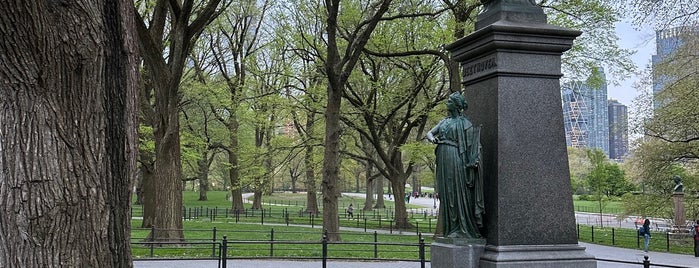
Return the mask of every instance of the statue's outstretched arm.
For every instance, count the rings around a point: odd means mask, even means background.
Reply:
[[[427,132],[426,137],[427,140],[433,143],[437,143],[439,141],[437,137],[435,136],[438,132],[439,125],[441,124],[441,120],[440,123],[439,123],[432,128],[431,130]]]

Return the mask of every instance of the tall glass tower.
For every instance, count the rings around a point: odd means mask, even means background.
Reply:
[[[628,111],[627,107],[616,100],[608,100],[608,107],[609,131],[609,159],[622,160],[628,152]]]
[[[597,148],[603,151],[607,155],[609,155],[609,125],[607,103],[607,87],[604,81],[600,87],[593,87],[584,82],[577,81],[566,83],[561,86],[562,94],[562,101],[564,116],[564,122],[567,146],[581,148]],[[601,69],[603,79],[605,77],[604,73]]]

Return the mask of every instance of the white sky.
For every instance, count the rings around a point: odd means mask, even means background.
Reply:
[[[652,54],[655,54],[655,33],[650,25],[640,30],[636,30],[629,22],[621,22],[617,23],[616,31],[619,38],[618,44],[621,48],[634,50],[637,52],[632,56],[632,60],[636,65],[639,71],[645,69],[650,63]],[[630,108],[633,99],[639,95],[633,85],[640,78],[633,76],[624,80],[615,77],[607,77],[608,80],[615,80],[619,82],[619,86],[611,83],[607,84],[608,90],[608,99],[615,99]]]

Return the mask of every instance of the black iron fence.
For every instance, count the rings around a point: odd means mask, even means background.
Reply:
[[[210,221],[233,222],[258,223],[262,225],[269,224],[304,225],[314,227],[322,225],[322,212],[316,213],[308,213],[301,209],[297,211],[286,208],[277,208],[273,207],[257,210],[250,209],[238,210],[234,210],[227,208],[187,207],[183,209],[184,220],[200,220],[205,219]],[[366,232],[376,229],[386,230],[390,233],[399,232],[432,233],[435,231],[437,219],[434,209],[412,209],[407,212],[407,217],[402,221],[408,223],[409,228],[396,228],[396,221],[395,214],[390,210],[358,211],[351,217],[346,214],[341,214],[339,218],[343,226],[351,227],[362,229]],[[138,207],[132,208],[132,218],[137,217],[142,217],[142,210]]]
[[[414,243],[403,243],[387,241],[379,241],[379,236],[377,232],[373,232],[373,241],[337,242],[329,242],[327,230],[319,240],[311,241],[287,240],[275,240],[275,232],[273,228],[268,235],[269,239],[261,240],[241,240],[231,239],[226,235],[218,236],[219,231],[215,228],[210,230],[212,238],[208,241],[204,239],[188,239],[188,241],[148,241],[149,237],[133,238],[131,244],[135,260],[149,260],[156,259],[161,260],[184,259],[218,260],[219,267],[226,268],[228,259],[268,259],[272,258],[287,259],[321,260],[324,268],[329,260],[351,260],[364,261],[368,260],[381,261],[402,261],[419,263],[420,267],[424,268],[429,259],[429,250],[422,235],[418,235],[418,241]],[[149,232],[154,233],[159,229],[151,228]],[[200,232],[205,230],[189,230],[188,234],[193,231]]]
[[[636,229],[622,228],[603,228],[592,225],[582,225],[578,224],[577,227],[578,240],[584,242],[589,242],[597,244],[630,248],[642,248],[643,244],[643,237],[638,236]],[[651,231],[652,236],[649,249],[655,251],[664,251],[678,253],[689,254],[693,252],[693,238],[686,233],[675,233],[659,230]]]

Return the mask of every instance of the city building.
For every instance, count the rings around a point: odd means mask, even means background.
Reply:
[[[672,28],[656,31],[656,54],[652,56],[653,80],[653,91],[654,95],[661,91],[665,86],[672,82],[674,78],[659,74],[658,69],[662,63],[671,58],[674,53],[684,44],[688,34],[699,34],[699,27],[691,27],[681,26]],[[654,109],[657,109],[661,104],[655,98],[653,103]]]
[[[575,81],[573,82],[565,83],[561,86],[562,94],[562,101],[564,116],[564,122],[567,145],[578,148],[597,148],[603,151],[607,155],[609,155],[609,126],[607,102],[607,87],[604,81],[600,87],[592,87],[587,82]],[[602,69],[601,74],[603,78],[605,77]]]
[[[616,100],[608,100],[608,107],[609,131],[609,158],[620,161],[625,157],[629,150],[628,135],[628,111],[627,107]]]

